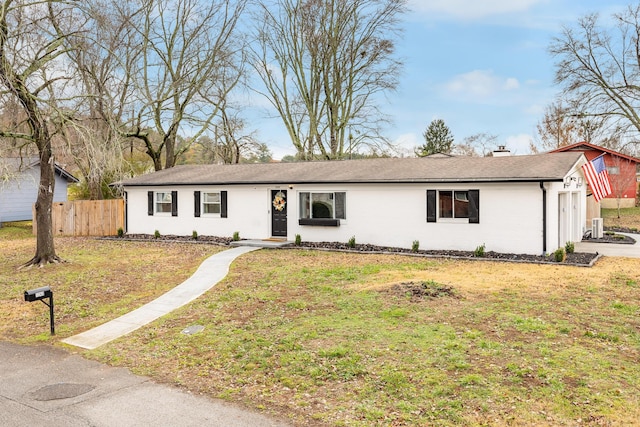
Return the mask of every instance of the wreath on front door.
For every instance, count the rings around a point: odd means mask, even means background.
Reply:
[[[285,194],[280,191],[276,193],[272,203],[274,208],[278,211],[283,211],[286,205]]]

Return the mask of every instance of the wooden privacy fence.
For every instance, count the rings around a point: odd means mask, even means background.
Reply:
[[[595,201],[594,197],[587,197],[587,204],[586,221],[585,225],[587,229],[592,229],[592,219],[601,217],[601,207],[600,203]]]
[[[111,200],[85,200],[61,202],[54,202],[52,208],[53,232],[55,236],[108,236],[117,235],[119,228],[125,229],[125,201],[122,199],[113,199]],[[33,233],[36,234],[35,207],[33,217]]]

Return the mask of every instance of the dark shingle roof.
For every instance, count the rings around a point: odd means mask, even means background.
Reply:
[[[475,158],[470,157],[422,158],[391,158],[314,162],[222,165],[184,165],[136,177],[119,183],[125,186],[262,184],[341,183],[390,183],[471,182],[546,181],[559,181],[566,175],[581,157],[581,153],[566,152],[568,153],[548,153],[535,155]]]

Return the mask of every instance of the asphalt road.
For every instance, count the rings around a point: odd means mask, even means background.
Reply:
[[[277,427],[290,425],[284,421],[271,418],[224,402],[190,394],[177,388],[155,383],[147,378],[134,375],[126,369],[110,367],[97,362],[86,360],[79,356],[51,346],[23,346],[0,341],[0,427],[83,427],[174,426]]]

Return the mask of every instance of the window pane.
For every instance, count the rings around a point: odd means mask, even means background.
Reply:
[[[220,201],[220,193],[215,192],[217,193],[204,193],[204,195],[203,199],[204,203],[219,203]]]
[[[454,194],[454,210],[455,218],[469,218],[469,200],[467,191],[456,191]]]
[[[171,203],[171,193],[169,192],[159,192],[157,193],[156,194],[156,201],[160,203]]]
[[[346,192],[336,192],[335,195],[335,219],[346,219]]]
[[[620,168],[617,166],[606,166],[606,168],[609,174],[612,175],[619,175],[620,171]]]
[[[170,192],[157,192],[156,195],[156,212],[161,213],[172,213],[172,206],[171,201],[172,201]]]
[[[306,192],[302,192],[304,193],[300,193],[300,218],[305,219],[311,218],[310,217],[310,193]]]
[[[204,193],[203,196],[203,210],[202,208],[204,214],[221,214],[221,206],[220,201],[221,199],[219,191],[214,193]]]
[[[452,191],[439,191],[439,218],[453,218],[453,196]]]
[[[334,209],[333,202],[333,193],[312,193],[311,201],[312,209],[312,218],[334,218],[333,213]]]
[[[203,205],[203,210],[205,214],[219,214],[220,212],[220,204],[218,203],[207,203]]]

